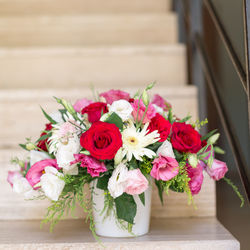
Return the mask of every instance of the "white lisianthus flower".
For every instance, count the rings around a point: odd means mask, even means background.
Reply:
[[[156,153],[158,156],[161,155],[166,157],[170,157],[175,158],[174,152],[173,151],[172,144],[167,140],[163,142],[163,143],[158,149]]]
[[[41,176],[41,182],[40,180],[42,190],[43,190],[46,196],[50,199],[54,201],[57,201],[65,185],[65,182],[59,177],[63,177],[63,174],[58,172],[58,171],[56,168],[52,167],[45,167],[44,171],[46,172]]]
[[[19,194],[25,194],[27,192],[31,191],[33,189],[31,185],[29,183],[26,178],[22,177],[18,177],[20,178],[15,178],[13,181],[13,191]]]
[[[122,120],[124,121],[128,120],[131,116],[133,109],[129,102],[125,100],[121,99],[122,100],[114,101],[109,107],[109,111],[110,113],[114,112],[121,117]]]
[[[80,151],[81,150],[80,141],[77,135],[75,134],[74,133],[73,137],[68,140],[67,144],[60,144],[55,155],[56,157],[57,163],[60,168],[62,168],[65,174],[77,175],[78,173],[78,168],[75,163],[71,165],[70,163],[75,160],[74,155],[74,154],[78,154]]]
[[[47,159],[51,159],[51,158],[48,153],[38,151],[36,150],[31,150],[30,153],[30,164],[31,166],[35,164],[36,162]]]
[[[156,142],[160,139],[158,131],[156,130],[150,133],[149,134],[147,129],[149,124],[147,123],[141,131],[137,131],[134,125],[123,130],[122,135],[123,146],[122,149],[123,154],[122,155],[123,157],[127,156],[126,157],[129,162],[132,158],[133,155],[137,160],[142,161],[142,158],[144,155],[150,158],[151,158],[156,155],[155,152],[145,147]]]
[[[113,172],[108,182],[108,189],[110,193],[113,198],[116,198],[123,194],[124,190],[126,189],[127,183],[127,178],[128,170],[126,166],[122,163],[118,165]]]

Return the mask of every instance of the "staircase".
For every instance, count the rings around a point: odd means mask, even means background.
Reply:
[[[0,0],[0,129],[0,240],[0,249],[98,249],[103,247],[94,241],[82,219],[76,220],[66,220],[60,223],[54,234],[49,234],[47,228],[39,229],[39,221],[44,215],[48,202],[44,201],[26,201],[20,196],[14,193],[6,181],[7,171],[11,168],[9,160],[12,156],[21,156],[25,153],[18,148],[17,144],[24,141],[27,136],[37,137],[46,122],[41,113],[39,105],[50,113],[58,107],[51,96],[63,97],[74,102],[77,98],[92,97],[88,84],[93,83],[99,92],[112,88],[120,88],[133,92],[155,80],[159,83],[152,92],[159,93],[172,103],[175,112],[179,117],[191,112],[195,120],[198,116],[197,91],[195,87],[186,85],[186,63],[185,46],[178,43],[177,30],[177,17],[171,10],[171,0],[165,0],[29,0]],[[133,239],[101,239],[104,245],[110,249],[239,249],[239,243],[216,219],[215,184],[206,176],[201,193],[195,199],[198,210],[188,205],[185,195],[173,193],[165,197],[165,205],[161,206],[155,189],[153,195],[151,231],[149,235]],[[81,218],[85,216],[79,208],[76,214]]]

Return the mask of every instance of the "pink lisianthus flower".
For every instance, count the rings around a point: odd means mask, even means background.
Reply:
[[[171,157],[167,157],[160,155],[159,154],[159,158],[156,158],[153,162],[153,167],[150,173],[153,178],[157,180],[160,180],[167,181],[175,177],[179,172],[179,167],[178,163],[175,159]]]
[[[145,176],[141,173],[140,169],[136,169],[128,171],[127,176],[127,183],[125,191],[127,194],[134,195],[143,193],[148,187],[148,181]]]
[[[56,159],[44,159],[46,160],[39,161],[32,165],[30,169],[28,171],[26,175],[26,178],[31,186],[36,190],[40,187],[36,187],[34,188],[34,186],[40,182],[41,176],[45,173],[44,168],[50,166],[48,167],[53,167],[57,169],[60,169],[57,164],[57,163]]]
[[[107,170],[107,169],[104,163],[99,161],[91,156],[89,156],[82,154],[74,154],[75,161],[72,161],[70,165],[75,164],[79,162],[81,162],[81,167],[87,167],[87,172],[93,177],[98,177],[100,173],[106,172]]]
[[[149,104],[148,109],[145,115],[145,117],[144,114],[146,110],[146,106],[144,104],[142,100],[140,100],[140,105],[139,102],[139,100],[134,100],[134,101],[131,105],[133,109],[132,114],[135,120],[138,119],[138,121],[141,121],[142,119],[143,118],[143,121],[142,121],[144,124],[151,121],[152,118],[156,115],[156,111],[154,107],[151,103]],[[139,105],[139,111],[138,110],[138,103]],[[137,114],[138,112],[138,116]],[[143,117],[144,116],[144,119]]]
[[[8,171],[7,181],[8,181],[11,186],[12,188],[13,186],[13,182],[17,179],[23,177],[23,175],[18,171]]]
[[[162,108],[164,111],[168,111],[171,107],[172,108],[171,104],[167,102],[164,98],[157,94],[155,94],[153,98],[152,104],[158,105],[157,106]]]
[[[73,108],[74,108],[76,112],[81,113],[81,110],[86,107],[90,104],[94,102],[92,101],[84,98],[82,99],[77,100],[73,106]]]
[[[130,94],[126,92],[119,90],[112,90],[114,89],[110,90],[106,92],[101,93],[100,96],[104,97],[107,103],[107,104],[111,104],[115,101],[123,99],[127,101],[129,101],[130,97]]]
[[[214,159],[211,167],[207,166],[205,166],[205,170],[212,179],[217,181],[224,177],[226,172],[228,171],[228,169],[226,163],[218,160],[216,159]]]
[[[199,163],[194,169],[192,166],[188,165],[187,166],[188,177],[190,178],[189,185],[190,190],[192,194],[193,195],[198,194],[200,192],[204,177],[203,174],[203,168]]]

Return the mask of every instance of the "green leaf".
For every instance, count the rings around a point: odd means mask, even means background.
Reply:
[[[163,188],[160,182],[160,181],[155,180],[155,183],[158,189],[158,192],[161,203],[163,206]]]
[[[145,206],[145,193],[144,192],[140,194],[139,193],[139,197],[143,205]]]
[[[137,160],[136,160],[133,156],[131,160],[128,164],[130,165],[128,165],[129,169],[130,170],[137,169],[139,167],[138,164]]]
[[[99,178],[98,177],[97,188],[104,190],[107,190],[108,188],[108,182],[110,177],[109,175],[105,175],[103,176]]]
[[[173,118],[172,108],[170,108],[168,114],[168,119],[171,124],[173,124],[174,121]]]
[[[186,117],[179,121],[181,123],[185,122],[191,119],[193,117],[189,115],[189,116]]]
[[[155,152],[157,151],[159,147],[164,143],[162,142],[157,142],[153,144],[152,144],[146,147],[149,149]]]
[[[106,123],[115,124],[121,131],[123,128],[123,122],[121,118],[114,112],[105,120]]]
[[[41,108],[41,109],[44,115],[52,124],[56,124],[56,121],[55,121],[46,113],[42,107]]]
[[[46,135],[44,135],[37,140],[36,143],[38,143],[40,141],[45,140],[50,137],[51,137],[52,133],[53,132],[51,132],[47,133]]]
[[[210,131],[209,133],[201,138],[202,142],[204,140],[206,140],[214,134],[217,130],[217,129]]]
[[[117,197],[114,201],[115,201],[117,216],[118,218],[123,220],[131,224],[135,223],[134,222],[134,219],[136,215],[137,210],[137,206],[132,195],[129,195],[125,193],[124,192],[121,196]]]
[[[19,144],[20,147],[28,151],[28,149],[27,149],[25,144]]]

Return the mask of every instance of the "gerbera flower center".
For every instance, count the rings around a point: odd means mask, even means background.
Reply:
[[[129,144],[134,146],[138,144],[138,139],[135,137],[132,136],[128,138],[128,142]]]

